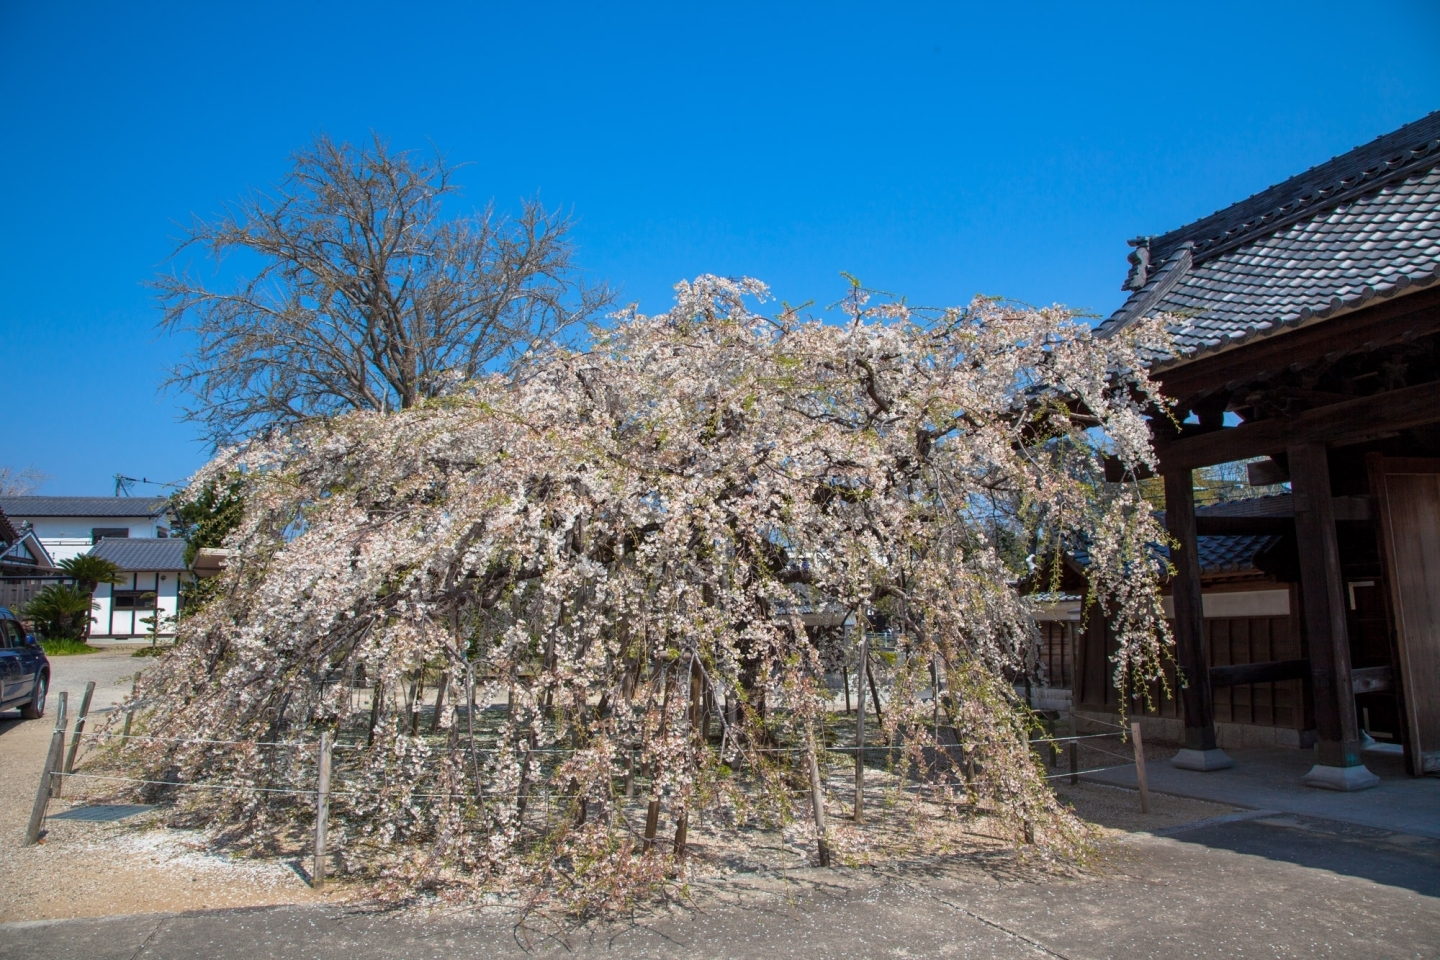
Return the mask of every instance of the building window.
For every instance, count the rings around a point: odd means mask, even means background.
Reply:
[[[99,543],[102,538],[115,538],[128,539],[129,535],[129,528],[92,528],[92,543]]]
[[[153,591],[135,591],[115,591],[112,596],[114,610],[151,610],[156,608],[157,594]]]

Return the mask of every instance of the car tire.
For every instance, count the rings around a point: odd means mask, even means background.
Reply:
[[[21,717],[28,720],[39,719],[44,716],[48,691],[48,677],[42,673],[37,678],[35,688],[30,702],[21,707]]]

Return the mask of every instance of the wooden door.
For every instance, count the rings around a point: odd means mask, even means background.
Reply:
[[[1373,457],[1370,461],[1371,487],[1376,497],[1377,523],[1394,616],[1400,687],[1407,728],[1406,757],[1411,774],[1440,773],[1440,460]]]

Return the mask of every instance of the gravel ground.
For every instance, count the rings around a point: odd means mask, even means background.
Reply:
[[[43,843],[24,849],[21,845],[54,724],[56,693],[69,691],[72,719],[87,680],[98,682],[90,712],[97,722],[128,694],[135,674],[153,662],[122,651],[52,658],[52,692],[46,718],[22,722],[16,710],[0,713],[0,875],[6,876],[6,895],[0,899],[0,922],[191,910],[208,908],[317,903],[344,896],[338,888],[325,897],[313,893],[292,865],[278,862],[236,861],[199,852],[194,833],[155,827],[144,814],[115,822],[90,822],[52,819],[57,814],[86,804],[85,795],[100,792],[103,785],[69,781],[63,799],[51,801]],[[83,751],[76,769],[83,770]]]
[[[0,922],[23,921],[290,904],[321,904],[352,899],[360,891],[332,882],[324,895],[309,890],[301,861],[233,859],[204,852],[202,836],[197,831],[166,829],[156,813],[141,813],[106,823],[55,818],[103,799],[109,785],[99,781],[68,780],[64,798],[51,802],[43,843],[26,849],[19,845],[38,785],[38,776],[51,735],[56,693],[68,690],[74,715],[86,680],[98,682],[92,708],[91,730],[128,694],[134,675],[153,661],[131,657],[126,649],[54,659],[50,713],[45,719],[25,722],[14,711],[0,716],[0,835],[14,839],[0,843],[0,869],[11,881],[7,897],[0,904]],[[1135,791],[1089,783],[1072,786],[1061,780],[1057,788],[1062,798],[1106,837],[1163,830],[1232,813],[1232,806],[1160,795],[1152,797],[1152,813],[1140,814]],[[765,861],[762,871],[804,868],[813,845],[799,836],[775,836],[774,849],[753,847],[756,837],[747,841],[744,859]],[[736,837],[696,837],[696,865],[705,864],[696,880],[725,883],[735,873],[724,850]],[[1009,848],[1009,843],[970,832],[932,850],[911,849],[922,858],[951,849]],[[941,832],[933,828],[923,832],[938,843]],[[76,770],[85,771],[83,749]],[[747,862],[743,874],[757,867]]]

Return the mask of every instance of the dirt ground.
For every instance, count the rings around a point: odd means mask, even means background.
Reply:
[[[73,820],[62,815],[105,800],[113,785],[100,781],[68,780],[64,797],[51,802],[43,843],[25,849],[20,846],[53,728],[54,696],[48,716],[40,721],[20,721],[15,711],[0,715],[0,839],[0,872],[10,879],[7,897],[0,904],[0,922],[178,912],[203,909],[336,903],[363,898],[363,890],[332,881],[322,895],[311,890],[306,881],[307,862],[298,857],[287,860],[250,860],[205,853],[199,831],[165,829],[158,813],[145,812],[110,821]],[[1135,791],[1083,782],[1073,786],[1061,780],[1056,787],[1060,797],[1107,838],[1164,830],[1233,813],[1229,806],[1156,794],[1152,798],[1152,813],[1141,815]],[[152,662],[113,650],[101,653],[53,659],[53,692],[68,691],[75,710],[86,680],[96,680],[91,729],[128,693],[133,676]],[[804,868],[812,845],[799,830],[776,836],[771,847],[754,848],[755,837],[747,839],[744,864],[696,836],[697,880],[712,883],[747,872]],[[1010,843],[972,832],[951,842],[971,847],[1008,847]],[[83,750],[76,770],[86,770]],[[731,846],[718,835],[719,847]]]

